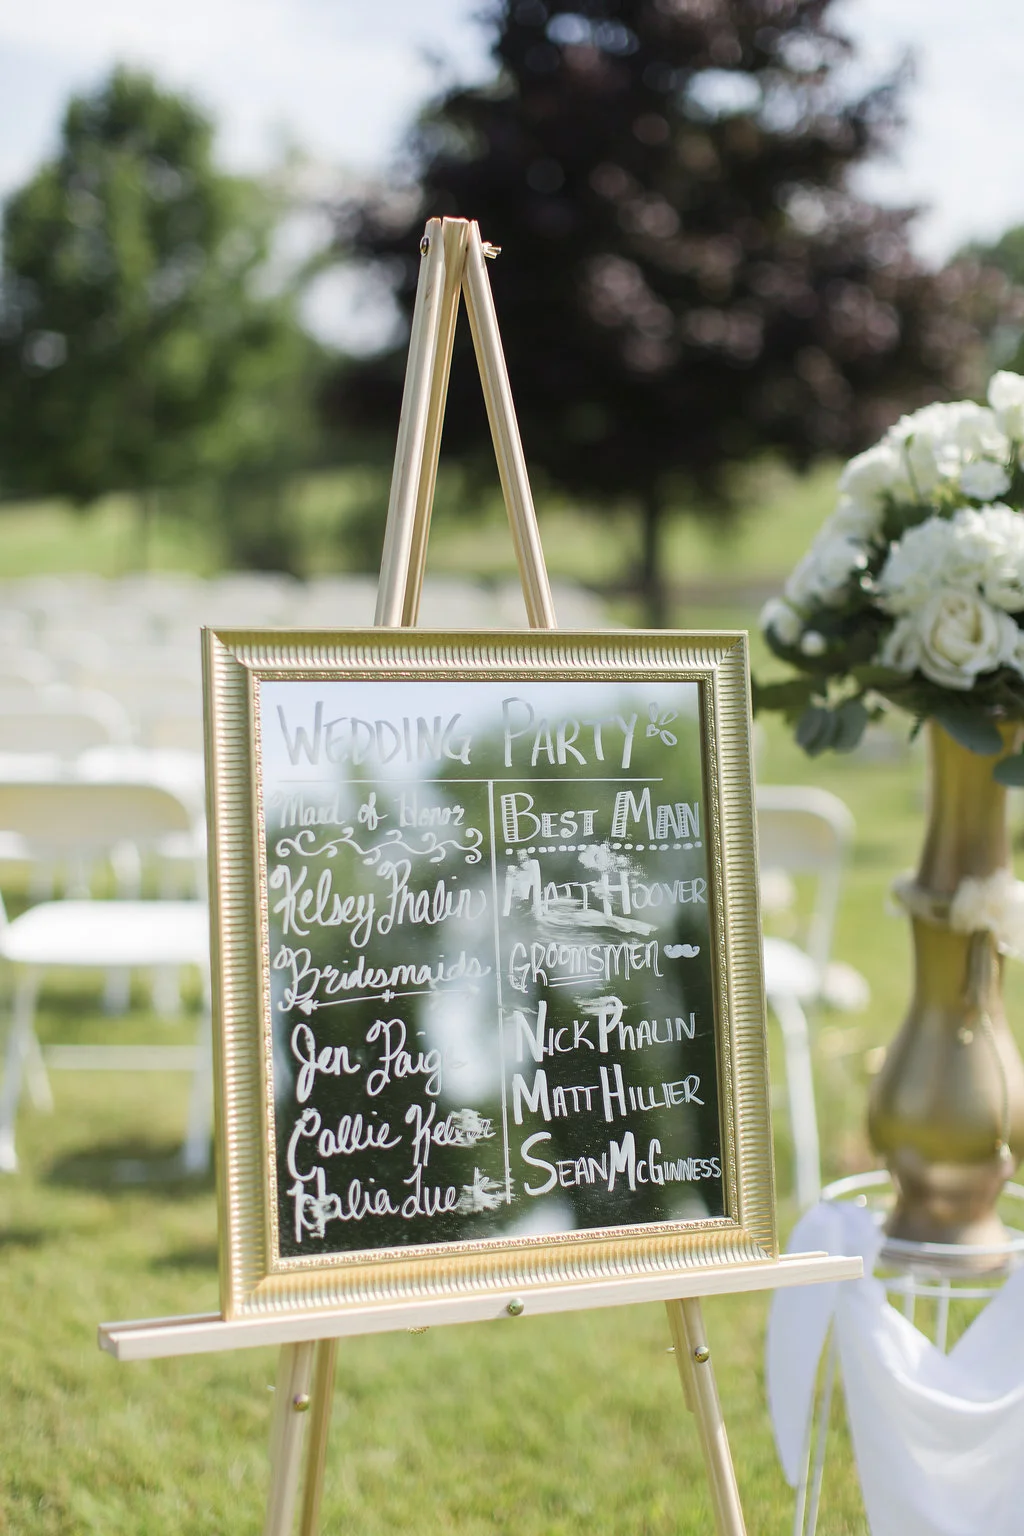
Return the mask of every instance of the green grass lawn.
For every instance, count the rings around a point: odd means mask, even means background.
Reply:
[[[261,1530],[275,1357],[265,1350],[121,1366],[96,1350],[98,1322],[196,1312],[217,1307],[216,1222],[212,1185],[176,1181],[170,1161],[184,1124],[185,1081],[113,1074],[56,1075],[53,1116],[25,1107],[19,1124],[22,1171],[0,1181],[0,1319],[5,1357],[0,1376],[0,1532],[10,1536],[239,1536]],[[486,1536],[708,1536],[712,1521],[694,1426],[685,1410],[662,1307],[647,1306],[342,1341],[322,1530],[347,1536]],[[818,1022],[816,1066],[827,1178],[873,1165],[863,1126],[870,1052],[893,1036],[905,1009],[910,985],[907,925],[884,912],[889,881],[914,861],[922,834],[922,763],[896,743],[889,756],[805,759],[776,720],[763,724],[758,767],[764,781],[823,784],[851,805],[859,829],[838,923],[834,953],[866,974],[874,999],[865,1015],[825,1016]],[[750,1536],[789,1531],[793,1504],[775,1460],[765,1402],[762,1359],[767,1297],[716,1298],[705,1307]],[[673,578],[784,572],[828,502],[829,486],[822,480],[773,489],[775,517],[750,522],[730,555],[681,523],[670,539]],[[132,536],[130,510],[110,506],[68,542],[66,512],[36,508],[34,566],[27,508],[0,517],[6,569],[122,569],[113,525]],[[821,1536],[860,1536],[866,1525],[838,1408],[820,1526]],[[110,1029],[95,994],[68,983],[48,993],[40,1024],[48,1038],[93,1038]],[[443,569],[511,565],[506,542],[445,528],[433,556]],[[549,554],[556,572],[579,564],[582,522],[553,508]],[[784,1099],[775,1122],[781,1229],[792,1226],[791,1163]],[[751,626],[757,614],[735,607],[697,607],[675,619],[702,628]],[[629,536],[623,529],[616,557],[613,538],[583,540],[592,571],[614,568]],[[152,1025],[141,1005],[121,1027],[177,1041],[188,1026]],[[1007,989],[1011,1019],[1024,1020],[1023,978],[1011,971]],[[780,1081],[778,1040],[772,1028],[773,1076]],[[754,641],[755,665],[765,668],[764,650]]]
[[[145,566],[213,573],[223,560],[217,531],[206,515],[188,519],[159,508],[144,532],[137,503],[131,496],[110,496],[84,512],[55,501],[0,504],[0,574],[9,578],[46,572],[86,571],[113,577]],[[665,521],[665,567],[679,584],[783,577],[803,550],[834,498],[835,470],[828,467],[798,479],[767,465],[747,477],[750,510],[738,516],[727,537],[719,521],[694,519],[679,513]],[[388,472],[368,468],[320,473],[297,482],[289,498],[289,530],[294,532],[300,569],[308,574],[335,569],[376,568],[388,497]],[[538,498],[538,516],[550,573],[592,584],[621,583],[637,560],[637,528],[626,514],[596,516],[551,496]],[[442,468],[430,542],[429,570],[492,577],[515,576],[514,553],[497,487],[481,497],[477,517],[456,512],[457,482]],[[376,541],[352,536],[355,521],[369,519],[378,529]]]

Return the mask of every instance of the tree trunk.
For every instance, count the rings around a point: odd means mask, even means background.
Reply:
[[[652,488],[644,492],[642,499],[642,545],[640,571],[640,586],[647,626],[654,628],[664,628],[667,622],[667,600],[660,553],[661,520],[664,508],[662,497]]]

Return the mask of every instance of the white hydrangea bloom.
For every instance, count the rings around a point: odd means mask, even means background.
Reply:
[[[891,547],[876,583],[879,604],[886,612],[897,613],[913,612],[933,594],[937,586],[958,584],[953,562],[956,544],[953,523],[945,518],[934,516],[906,531]]]
[[[764,606],[760,615],[760,625],[763,631],[770,631],[783,646],[794,646],[799,641],[803,622],[798,612],[782,598],[772,598]]]
[[[837,506],[785,584],[783,595],[764,606],[761,623],[773,638],[808,658],[830,655],[830,647],[814,617],[826,608],[890,614],[896,622],[878,652],[878,661],[907,675],[919,671],[941,688],[967,693],[984,675],[1009,666],[1024,678],[1024,513],[998,499],[1009,495],[1018,460],[1024,467],[1024,376],[1002,371],[990,380],[987,406],[968,401],[932,404],[903,417],[874,447],[850,460],[841,474]],[[882,530],[888,499],[918,507],[925,519],[891,542]],[[882,555],[885,561],[878,575],[868,575]]]
[[[979,584],[981,592],[990,603],[1011,612],[1024,611],[1024,514],[1000,503],[981,509],[965,509],[955,515],[954,522],[958,527],[966,550],[985,567]]]
[[[980,460],[966,464],[962,469],[959,476],[961,491],[971,498],[982,501],[990,501],[1006,492],[1010,484],[1010,476],[1005,467],[990,460]]]
[[[835,534],[827,523],[815,539],[807,553],[797,565],[785,584],[784,595],[790,604],[799,609],[806,609],[818,604],[837,605],[841,600],[851,574],[868,566],[868,556],[865,547],[856,539]]]
[[[904,500],[914,494],[900,445],[884,440],[851,459],[842,471],[839,482],[840,497],[833,519],[838,531],[868,539],[879,531],[882,512],[882,498],[888,492]]]
[[[1024,438],[1024,377],[1006,370],[995,373],[989,383],[987,397],[990,405],[1003,432],[1016,439]]]
[[[882,441],[902,452],[914,490],[918,496],[927,496],[958,475],[967,463],[984,459],[1005,463],[1009,456],[1009,441],[993,410],[970,401],[932,404],[900,419]]]
[[[881,529],[882,508],[880,502],[862,501],[845,494],[840,496],[835,508],[824,526],[830,527],[835,534],[867,542],[878,537]]]
[[[1020,638],[1018,627],[1008,614],[987,604],[978,594],[947,587],[934,592],[924,604],[900,618],[882,648],[879,658],[882,664],[909,674],[918,669],[937,685],[967,692],[973,687],[979,674],[1016,662]]]
[[[923,604],[941,586],[982,594],[989,603],[1013,613],[1024,609],[1024,516],[999,503],[983,508],[962,508],[949,519],[935,515],[908,531],[891,548],[877,582],[880,605],[887,611],[895,614],[911,612]]]

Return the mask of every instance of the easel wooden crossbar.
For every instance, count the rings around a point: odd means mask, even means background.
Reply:
[[[745,1527],[701,1310],[701,1296],[857,1278],[862,1261],[805,1253],[761,1262],[682,1267],[595,1281],[531,1285],[518,1294],[472,1293],[323,1312],[227,1318],[217,1315],[103,1325],[99,1344],[119,1359],[130,1360],[275,1344],[280,1351],[271,1441],[271,1476],[263,1536],[291,1536],[301,1492],[300,1536],[317,1536],[338,1337],[350,1335],[622,1305],[664,1300],[685,1398],[698,1426],[719,1536],[744,1536]],[[425,229],[375,617],[378,627],[401,628],[417,624],[458,305],[465,298],[530,627],[555,629],[554,608],[485,263],[496,251],[482,242],[477,224],[461,219],[430,220]]]

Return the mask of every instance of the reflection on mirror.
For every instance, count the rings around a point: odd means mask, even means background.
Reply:
[[[273,1063],[270,1148],[276,1264],[377,1249],[581,1232],[725,1215],[700,682],[257,679],[261,835],[267,905],[263,963],[269,980],[268,1054]]]

